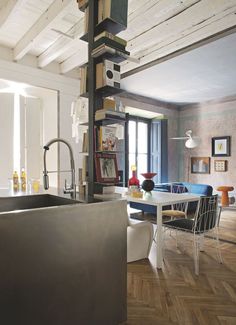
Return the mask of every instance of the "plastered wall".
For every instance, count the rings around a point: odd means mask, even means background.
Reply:
[[[185,108],[180,111],[179,116],[179,133],[183,134],[186,130],[191,129],[195,135],[200,136],[201,142],[197,148],[188,150],[184,146],[184,142],[181,146],[179,143],[179,178],[181,179],[188,180],[195,183],[204,183],[212,185],[215,190],[218,185],[230,185],[236,187],[236,108],[236,98],[222,102],[213,102]],[[211,157],[211,137],[218,137],[220,136],[231,136],[231,157]],[[210,174],[191,174],[188,168],[189,166],[190,169],[189,160],[192,156],[199,157],[203,156],[211,158]],[[216,172],[214,169],[214,161],[218,159],[228,160],[228,170],[225,172]]]

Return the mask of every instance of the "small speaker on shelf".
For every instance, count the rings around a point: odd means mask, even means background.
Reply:
[[[108,60],[104,60],[103,62],[97,64],[96,67],[96,87],[97,89],[101,88],[105,86],[109,86],[117,88],[120,88],[120,66],[117,64],[113,62]]]

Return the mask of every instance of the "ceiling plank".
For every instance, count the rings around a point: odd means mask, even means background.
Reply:
[[[66,72],[70,71],[76,67],[81,66],[87,63],[88,61],[88,47],[86,42],[81,41],[79,47],[79,48],[76,53],[60,64],[60,69],[62,74],[66,73]]]
[[[40,68],[44,67],[56,59],[62,54],[69,49],[69,48],[74,47],[75,44],[78,44],[79,38],[83,35],[84,31],[84,18],[81,18],[78,23],[74,25],[71,29],[67,31],[67,34],[70,35],[74,36],[74,40],[70,40],[69,38],[62,37],[64,36],[58,38],[49,48],[38,57],[38,65]]]
[[[128,21],[128,27],[126,31],[121,32],[119,36],[125,38],[130,42],[133,38],[134,39],[153,28],[170,19],[181,13],[192,6],[201,1],[202,0],[176,0],[178,1],[162,0],[157,1],[155,0],[150,0],[145,4],[134,11],[135,12],[130,13]]]
[[[44,32],[49,29],[54,20],[63,14],[63,10],[69,5],[72,0],[55,0],[49,7],[39,18],[36,22],[26,33],[19,41],[16,45],[14,49],[14,60],[20,60],[31,48],[33,43],[37,41],[37,40],[41,35]]]
[[[220,0],[214,0],[214,2],[207,0],[202,0],[189,8],[179,13],[179,14],[148,30],[129,42],[128,47],[128,51],[131,51],[133,56],[134,52],[137,52],[143,49],[153,46],[159,42],[163,41],[163,40],[172,35],[176,35],[180,36],[183,31],[193,26],[198,26],[202,22],[230,8],[235,6],[235,0],[222,1]]]
[[[11,13],[14,9],[18,1],[16,0],[3,0],[1,1],[0,14],[0,27],[6,22]]]
[[[138,36],[137,38],[130,42],[128,42],[128,49],[133,57],[140,59],[140,66],[170,54],[175,51],[195,43],[202,39],[209,37],[234,26],[236,18],[234,14],[236,9],[235,0],[231,0],[227,2],[216,0],[213,5],[206,0],[204,0],[189,9],[158,26],[150,30],[146,34],[145,45],[144,42],[143,35]],[[129,62],[125,62],[122,69],[122,72],[126,72],[137,67],[137,65]]]
[[[194,49],[201,46],[205,45],[222,37],[224,37],[230,34],[235,33],[236,29],[236,18],[234,12],[236,8],[235,8],[232,13],[228,14],[224,18],[216,20],[210,24],[206,25],[205,28],[195,30],[176,40],[172,42],[169,39],[169,44],[166,44],[150,51],[150,53],[138,54],[142,56],[140,59],[140,65],[138,66],[132,63],[127,62],[122,68],[122,77],[126,77],[144,69],[149,68],[154,65],[158,64]],[[212,34],[212,28],[215,31]]]

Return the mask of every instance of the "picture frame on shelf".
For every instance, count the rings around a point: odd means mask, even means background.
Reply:
[[[210,157],[191,157],[191,173],[196,174],[210,174]]]
[[[215,157],[223,157],[230,156],[231,146],[231,137],[229,136],[223,136],[219,137],[213,137],[212,140],[212,156]]]
[[[223,172],[227,171],[227,160],[215,160],[214,163],[214,168],[216,172]]]
[[[106,183],[118,183],[119,179],[118,169],[117,164],[116,154],[100,153],[96,153],[95,157],[95,161],[96,177],[97,182]]]

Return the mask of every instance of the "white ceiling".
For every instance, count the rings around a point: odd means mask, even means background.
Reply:
[[[127,40],[127,50],[131,52],[131,57],[139,61],[139,64],[127,60],[120,65],[122,73],[131,71],[136,68],[165,57],[204,40],[236,28],[236,0],[128,0],[128,27],[118,35]],[[62,75],[79,67],[87,62],[88,56],[88,47],[86,42],[81,41],[80,37],[84,34],[84,13],[80,11],[76,0],[0,0],[0,59],[4,59],[1,49],[6,47],[9,54],[7,59],[24,65],[33,56],[38,68],[43,69],[53,62]],[[233,66],[235,66],[235,47],[233,46],[234,38],[232,42],[221,43],[217,45],[211,44],[205,48],[195,50],[163,63],[125,80],[124,85],[130,91],[171,102],[192,102],[221,97],[235,93],[235,82]]]
[[[122,87],[128,91],[137,94],[168,102],[181,103],[188,102],[186,103],[201,102],[214,99],[218,99],[227,96],[236,95],[236,33],[235,33],[176,57],[130,76],[122,80]]]

